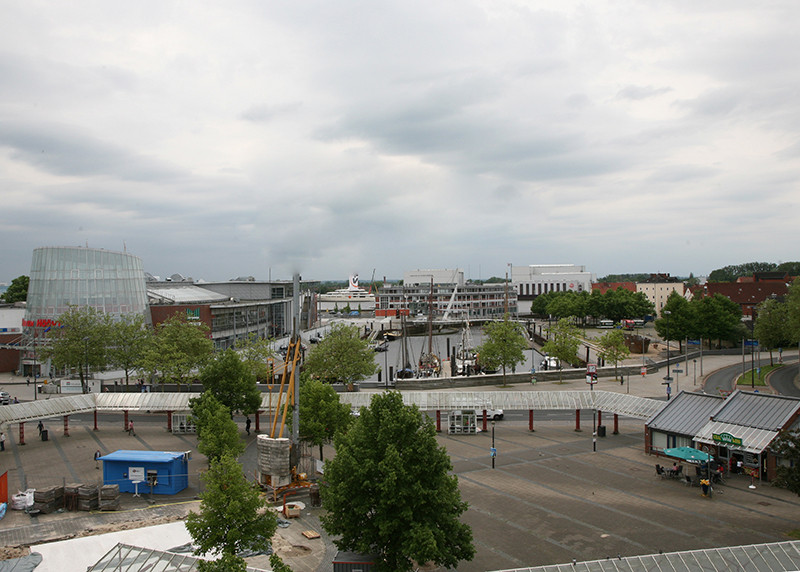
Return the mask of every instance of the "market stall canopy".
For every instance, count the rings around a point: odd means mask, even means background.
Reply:
[[[691,447],[679,447],[675,448],[667,448],[662,451],[665,455],[678,458],[690,462],[698,463],[700,462],[713,460],[713,456],[707,453]]]

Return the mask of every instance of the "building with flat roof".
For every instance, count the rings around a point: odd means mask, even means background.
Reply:
[[[550,265],[531,265],[519,266],[511,265],[511,286],[517,295],[521,312],[530,312],[530,302],[539,295],[551,292],[580,292],[584,291],[591,292],[592,288],[592,283],[596,281],[595,275],[587,271],[585,266],[568,264],[554,264]]]

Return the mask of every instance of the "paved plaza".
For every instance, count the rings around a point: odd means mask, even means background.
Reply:
[[[612,435],[610,419],[603,418],[609,435],[597,439],[597,452],[592,451],[591,412],[584,412],[581,420],[583,431],[576,433],[574,419],[564,413],[554,417],[536,412],[534,433],[529,431],[526,415],[510,415],[495,425],[496,468],[490,467],[491,432],[453,436],[442,433],[437,439],[449,451],[464,499],[471,505],[463,519],[472,527],[477,551],[475,560],[458,566],[464,572],[520,568],[542,564],[785,540],[789,532],[800,529],[800,497],[762,483],[749,490],[750,479],[735,476],[716,488],[713,498],[703,498],[699,489],[656,477],[654,464],[663,460],[643,453],[643,421],[620,418],[619,435]],[[74,482],[100,483],[102,471],[96,469],[92,454],[99,448],[103,454],[119,449],[193,451],[188,489],[173,497],[121,496],[122,511],[105,513],[70,512],[35,516],[12,510],[0,523],[0,546],[28,545],[68,538],[89,529],[98,533],[111,527],[144,525],[178,519],[198,506],[199,474],[206,466],[206,459],[196,451],[196,436],[168,434],[164,415],[135,415],[136,437],[124,433],[122,413],[97,415],[99,430],[94,432],[91,415],[70,418],[70,437],[63,436],[63,419],[48,420],[49,441],[38,440],[35,424],[26,424],[26,446],[18,445],[17,427],[10,427],[6,450],[0,454],[0,471],[8,471],[10,495],[20,490]],[[334,548],[319,526],[319,509],[307,509],[288,529],[281,529],[284,560],[297,572],[329,570]],[[596,388],[658,398],[663,389],[656,374],[630,381],[630,386],[602,380]],[[242,418],[237,418],[248,447],[242,459],[245,474],[252,476],[255,466],[255,435],[245,436]],[[586,388],[582,381],[562,384],[550,383],[525,386],[529,391]],[[311,541],[300,534],[305,530],[317,530],[323,537]],[[252,566],[268,568],[265,556],[251,561]],[[725,364],[721,358],[708,364],[706,373]],[[14,393],[13,383],[0,379],[4,388]]]

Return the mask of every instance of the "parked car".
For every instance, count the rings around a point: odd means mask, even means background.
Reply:
[[[487,409],[486,414],[487,420],[502,420],[504,416],[504,409]]]
[[[553,356],[544,356],[544,359],[540,363],[540,370],[546,371],[549,370],[556,370],[560,369],[561,365],[559,359]]]
[[[11,403],[11,397],[9,393],[5,391],[0,391],[0,404],[3,405],[7,405]]]

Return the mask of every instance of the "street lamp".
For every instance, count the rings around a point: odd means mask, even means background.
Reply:
[[[661,314],[665,316],[665,326],[666,332],[665,339],[667,347],[667,374],[664,378],[667,387],[666,391],[667,395],[667,400],[671,399],[670,398],[671,390],[670,384],[672,380],[670,373],[670,357],[669,328],[669,315],[672,313],[668,310],[664,310]]]

